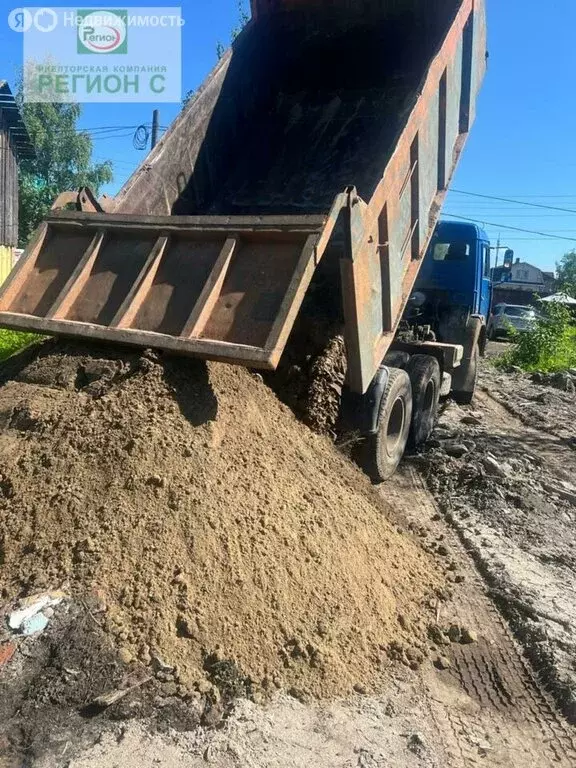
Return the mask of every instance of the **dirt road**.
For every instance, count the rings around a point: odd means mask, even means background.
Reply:
[[[574,535],[576,515],[575,455],[576,423],[576,399],[559,377],[559,388],[535,384],[529,376],[501,374],[485,363],[481,378],[481,387],[473,407],[463,410],[451,405],[445,409],[436,434],[439,439],[419,460],[430,487],[447,518],[468,548],[490,587],[490,593],[523,645],[544,686],[553,693],[559,705],[570,720],[576,720],[576,637],[573,630],[576,618],[576,553]]]

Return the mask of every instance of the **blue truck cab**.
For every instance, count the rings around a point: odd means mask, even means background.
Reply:
[[[490,242],[485,231],[474,224],[441,221],[436,228],[416,282],[412,302],[418,304],[422,319],[431,326],[439,341],[456,342],[461,338],[461,333],[454,337],[455,323],[461,328],[462,316],[477,317],[485,326],[490,310],[491,295],[490,266]]]
[[[451,392],[454,399],[463,404],[471,402],[477,381],[479,356],[484,353],[487,339],[487,321],[491,304],[490,245],[486,231],[471,223],[441,221],[436,227],[405,312],[398,336],[402,349],[407,349],[406,342],[415,341],[422,343],[430,342],[463,347],[462,363],[452,371]]]
[[[475,224],[441,221],[435,230],[415,287],[415,293],[423,295],[416,300],[426,298],[421,308],[431,323],[440,341],[452,342],[455,338],[441,338],[443,334],[442,329],[446,324],[446,316],[453,316],[456,312],[459,318],[465,313],[483,320],[485,326],[490,309],[491,297],[490,262],[490,243],[486,232]]]

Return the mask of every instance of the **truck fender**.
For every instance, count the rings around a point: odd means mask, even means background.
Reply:
[[[378,423],[381,400],[388,384],[389,376],[389,370],[387,366],[381,366],[374,377],[367,392],[363,395],[350,391],[348,387],[344,387],[342,393],[340,418],[345,431],[357,431],[364,436],[377,434],[378,428]]]

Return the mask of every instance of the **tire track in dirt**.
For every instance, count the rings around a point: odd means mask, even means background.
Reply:
[[[443,607],[444,619],[472,628],[478,635],[478,642],[468,645],[451,645],[447,652],[453,665],[446,671],[431,671],[423,677],[427,695],[431,704],[431,712],[445,741],[454,766],[494,765],[527,766],[574,766],[576,762],[576,744],[573,730],[556,711],[553,701],[539,686],[502,616],[487,594],[486,586],[474,566],[465,545],[438,514],[438,507],[418,472],[408,466],[382,490],[401,518],[412,526],[426,525],[432,535],[444,536],[461,571],[466,576],[466,582]]]

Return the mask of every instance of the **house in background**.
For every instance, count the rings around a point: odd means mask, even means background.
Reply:
[[[514,262],[492,269],[493,293],[493,305],[504,303],[523,305],[536,304],[536,296],[542,298],[553,293],[556,286],[554,273],[545,272],[534,266],[517,258]]]
[[[15,252],[18,242],[18,164],[21,159],[34,156],[34,151],[17,104],[6,81],[0,79],[0,283],[4,282],[13,265]]]

